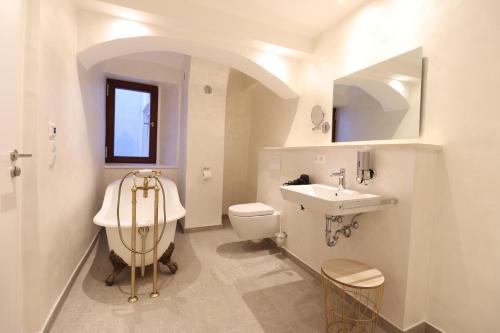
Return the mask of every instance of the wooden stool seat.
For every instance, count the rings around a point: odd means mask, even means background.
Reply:
[[[381,286],[385,280],[383,275],[379,270],[364,263],[348,259],[332,259],[323,263],[321,269],[323,274],[335,282],[348,286],[356,288],[375,288]]]

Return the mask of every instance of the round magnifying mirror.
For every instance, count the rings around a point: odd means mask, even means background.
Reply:
[[[321,125],[324,119],[324,113],[321,107],[322,106],[316,105],[312,108],[311,113],[311,120],[314,126],[317,127]]]

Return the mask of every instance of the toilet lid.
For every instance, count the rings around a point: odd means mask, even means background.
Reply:
[[[247,204],[242,204],[230,206],[228,209],[229,214],[242,217],[249,217],[256,216],[271,215],[275,212],[273,208],[262,203],[249,203]]]

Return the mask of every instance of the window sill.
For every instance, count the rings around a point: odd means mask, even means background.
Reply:
[[[119,163],[113,164],[107,163],[109,164],[104,164],[104,169],[177,169],[177,166],[158,164],[137,164]]]

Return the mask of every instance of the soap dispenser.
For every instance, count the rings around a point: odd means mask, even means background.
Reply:
[[[364,150],[362,151],[358,151],[357,154],[357,177],[356,179],[359,184],[363,184],[367,185],[367,181],[374,178],[375,173],[373,169],[371,168],[370,167],[370,151],[368,150]]]

